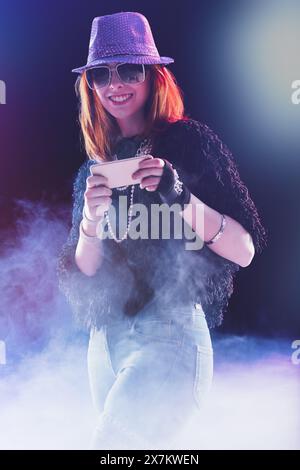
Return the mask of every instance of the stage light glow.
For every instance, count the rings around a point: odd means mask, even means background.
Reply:
[[[255,130],[259,129],[260,136],[271,142],[292,145],[299,142],[300,106],[295,106],[291,98],[294,91],[291,84],[300,79],[300,56],[299,52],[300,36],[300,3],[295,1],[285,2],[268,1],[266,2],[252,2],[235,16],[231,29],[230,38],[227,44],[227,51],[228,57],[232,56],[230,61],[232,68],[227,71],[227,77],[235,82],[233,87],[238,96],[240,109],[253,124]]]

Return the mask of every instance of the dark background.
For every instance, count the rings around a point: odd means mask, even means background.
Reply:
[[[240,270],[235,283],[235,290],[221,331],[242,334],[258,334],[270,336],[289,336],[293,339],[300,335],[299,306],[299,225],[299,131],[300,107],[290,103],[291,81],[300,78],[299,54],[284,44],[285,36],[279,13],[277,17],[274,12],[283,2],[272,1],[252,2],[231,0],[188,1],[176,3],[169,1],[57,1],[49,2],[12,0],[1,4],[0,25],[0,79],[6,82],[6,105],[0,105],[0,129],[1,161],[0,185],[1,229],[5,234],[8,227],[13,229],[16,221],[15,200],[43,201],[54,208],[71,204],[72,179],[85,156],[80,146],[77,118],[77,104],[74,89],[76,76],[70,70],[86,63],[91,23],[94,17],[124,11],[137,11],[148,17],[160,55],[172,56],[176,62],[169,66],[184,93],[186,112],[193,118],[204,122],[214,129],[234,153],[241,175],[256,204],[269,236],[268,247],[262,255],[257,255],[249,267]],[[271,19],[278,28],[275,37],[283,46],[282,55],[278,55],[277,43],[268,37],[271,46],[254,30],[267,31]],[[285,1],[284,8],[287,24],[299,16],[299,2]],[[70,223],[71,211],[65,221]],[[284,67],[280,62],[282,56],[285,60]],[[258,48],[256,41],[262,41]]]

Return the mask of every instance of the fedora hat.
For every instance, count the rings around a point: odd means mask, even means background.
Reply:
[[[72,72],[81,73],[90,68],[106,63],[119,62],[123,62],[135,64],[169,64],[174,62],[174,58],[168,57],[160,56],[157,49],[148,20],[145,16],[137,12],[122,12],[98,17],[93,19],[92,24],[89,45],[88,57],[86,65],[73,69]]]

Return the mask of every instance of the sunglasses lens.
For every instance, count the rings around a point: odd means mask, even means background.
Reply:
[[[87,82],[88,80],[88,85],[93,89],[102,87],[108,84],[109,78],[109,72],[108,68],[104,67],[98,67],[91,69],[87,70],[86,74]]]
[[[128,63],[119,65],[117,69],[121,80],[125,83],[132,84],[139,83],[144,80],[144,69],[143,64],[129,64]],[[109,82],[109,71],[108,67],[100,67],[102,66],[86,70],[86,76],[88,84],[91,89],[100,88],[106,86]]]
[[[119,65],[118,70],[119,75],[122,81],[125,83],[131,84],[138,83],[142,82],[144,79],[144,72],[143,65],[141,64],[121,64],[123,65]]]

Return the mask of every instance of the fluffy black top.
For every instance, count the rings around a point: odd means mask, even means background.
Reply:
[[[57,269],[60,289],[66,295],[78,323],[84,327],[99,326],[110,316],[136,315],[154,297],[160,300],[163,314],[163,305],[171,304],[175,307],[190,302],[201,302],[210,328],[220,325],[232,294],[234,276],[240,266],[218,255],[205,245],[200,250],[185,250],[184,240],[172,239],[135,239],[128,238],[120,244],[111,239],[103,240],[103,262],[94,276],[86,276],[77,267],[74,256],[79,236],[79,226],[82,216],[86,179],[90,172],[90,165],[97,163],[93,160],[86,160],[79,169],[74,181],[73,197],[72,225],[68,238],[59,255]],[[256,252],[261,253],[267,242],[267,235],[247,188],[241,180],[235,161],[230,151],[207,125],[192,119],[178,121],[167,126],[165,130],[155,138],[151,155],[169,160],[191,192],[207,205],[239,222],[251,234]],[[140,143],[139,136],[120,140],[115,150],[119,159],[134,155]],[[161,203],[157,192],[147,192],[136,185],[134,202],[142,203],[149,208],[154,203]],[[120,192],[114,189],[112,198],[114,207],[118,208]],[[130,186],[122,195],[126,194],[129,201]],[[175,319],[179,321],[173,308]],[[167,315],[172,315],[169,308]]]

